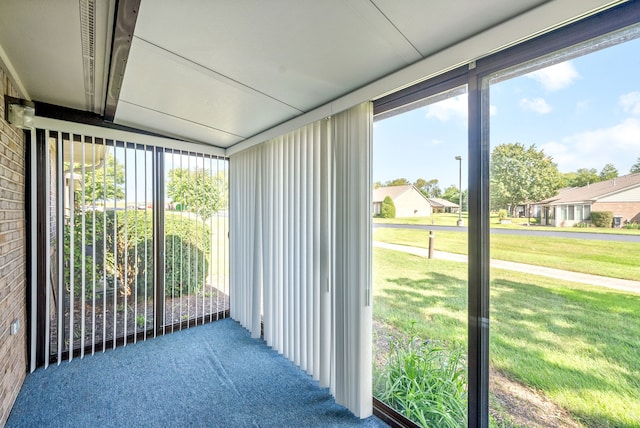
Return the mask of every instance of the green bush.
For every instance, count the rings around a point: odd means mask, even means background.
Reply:
[[[591,211],[591,219],[592,223],[595,227],[608,228],[612,228],[613,216],[613,212],[609,211]]]
[[[636,222],[628,222],[623,225],[624,230],[625,229],[629,229],[636,230],[640,229],[640,224]]]
[[[504,220],[508,218],[508,214],[507,210],[503,209],[500,209],[498,212],[498,219],[500,220]]]
[[[76,213],[74,217],[73,289],[76,297],[82,295],[82,280],[85,279],[85,295],[88,299],[93,294],[94,268],[97,292],[102,292],[104,285],[101,280],[106,267],[106,288],[116,291],[121,295],[132,295],[137,286],[137,295],[145,295],[145,286],[148,297],[153,295],[154,274],[153,255],[153,213],[141,211],[108,211],[95,213],[95,235],[93,213],[85,213],[84,244],[82,230],[82,214]],[[169,297],[192,292],[203,286],[208,273],[211,238],[210,228],[198,220],[167,212],[165,219],[165,294]],[[71,225],[64,225],[65,265],[64,281],[67,291],[71,289],[70,261]],[[85,268],[83,272],[82,266],[83,260]],[[178,274],[182,271],[182,277]]]
[[[381,205],[379,217],[384,218],[395,218],[396,214],[395,204],[394,203],[392,199],[388,196],[386,196],[382,202]]]
[[[413,338],[414,339],[401,341],[393,340],[390,346],[389,358],[381,369],[374,369],[374,396],[415,422],[425,427],[455,427],[466,426],[467,402],[465,368],[462,351],[458,348],[448,349],[436,343]]]

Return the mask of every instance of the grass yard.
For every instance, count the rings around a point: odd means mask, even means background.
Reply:
[[[527,218],[517,218],[509,219],[512,223],[504,224],[500,224],[497,214],[491,214],[490,227],[504,229],[528,229],[582,233],[620,234],[635,235],[640,234],[640,229],[629,229],[599,228],[591,227],[587,228],[573,227],[563,227],[559,228],[551,226],[545,226],[537,225],[537,219],[531,218],[531,225],[527,224]],[[429,217],[399,218],[388,219],[373,217],[373,223],[388,224],[434,225],[449,226],[455,226],[458,219],[458,214],[441,213],[437,213]],[[468,214],[463,212],[462,217],[465,226],[468,226]]]
[[[595,427],[640,427],[640,334],[640,296],[626,293],[509,271],[492,270],[491,293],[491,334],[490,357],[492,365],[509,377],[542,392],[546,397],[567,410],[585,425]],[[467,325],[467,264],[434,259],[430,260],[403,253],[374,248],[374,319],[406,334],[416,334],[422,338],[466,345]]]
[[[544,237],[495,234],[491,236],[491,258],[495,259],[543,266],[577,272],[638,281],[640,277],[640,247],[639,243]],[[429,232],[425,230],[378,228],[374,230],[374,240],[396,244],[427,248]],[[467,233],[435,231],[435,250],[467,255]]]

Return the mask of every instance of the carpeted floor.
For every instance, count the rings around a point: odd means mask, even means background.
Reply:
[[[39,370],[27,376],[7,423],[7,427],[106,427],[161,427],[194,426],[221,427],[385,427],[385,423],[374,417],[360,420],[334,401],[327,389],[321,389],[315,381],[260,340],[251,339],[249,333],[233,320],[226,319],[143,342]]]

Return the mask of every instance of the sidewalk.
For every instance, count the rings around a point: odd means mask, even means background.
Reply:
[[[570,281],[597,286],[600,286],[627,292],[640,293],[640,281],[634,281],[580,273],[545,267],[519,263],[497,260],[491,260],[491,267],[495,268],[515,271]],[[372,246],[386,249],[404,252],[422,257],[428,257],[428,250],[423,248],[400,245],[374,241]],[[463,255],[438,251],[434,251],[434,258],[460,262],[467,262],[467,256]]]

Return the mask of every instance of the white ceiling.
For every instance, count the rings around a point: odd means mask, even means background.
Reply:
[[[470,60],[503,46],[589,12],[608,3],[600,0],[371,0],[237,0],[142,0],[117,107],[114,122],[186,140],[226,148],[376,82],[385,81],[387,90],[410,83],[400,79],[415,79],[416,66],[439,58],[436,71],[456,65],[462,59]],[[83,72],[79,0],[38,1],[34,0],[0,0],[0,59],[27,96],[39,101],[102,114],[114,16],[113,1],[96,1],[96,70],[95,87],[87,89]],[[446,54],[457,46],[472,46],[474,50],[459,57]],[[95,103],[88,105],[87,90],[95,90]],[[369,99],[381,94],[369,89]],[[414,73],[397,74],[409,69]]]

